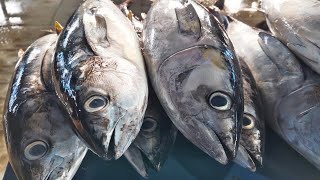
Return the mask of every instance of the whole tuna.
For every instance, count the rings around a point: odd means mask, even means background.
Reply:
[[[8,92],[4,112],[4,120],[5,136],[9,158],[10,162],[17,177],[21,180],[43,180],[50,179],[54,180],[59,179],[71,179],[80,165],[86,153],[87,149],[73,131],[68,114],[56,96],[52,87],[46,86],[45,81],[49,84],[50,76],[46,76],[51,72],[42,73],[42,71],[50,69],[45,66],[49,66],[57,36],[52,34],[41,38],[37,40],[28,48],[23,56],[19,61],[16,67]]]
[[[319,74],[320,74],[320,17],[320,1],[316,0],[307,0],[303,1],[299,0],[262,0],[262,8],[265,12],[267,18],[267,22],[272,32],[291,50],[305,63],[311,68]]]
[[[144,177],[148,177],[149,166],[159,172],[167,158],[174,144],[177,133],[177,130],[168,117],[162,107],[154,91],[150,87],[149,89],[150,94],[149,97],[148,104],[143,123],[140,132],[132,144],[125,153],[124,155],[137,171],[140,175]]]
[[[238,60],[235,54],[231,43],[221,25],[214,16],[213,16],[201,6],[193,1],[167,0],[158,0],[148,13],[146,20],[143,34],[144,52],[151,81],[157,95],[166,112],[175,125],[182,133],[186,137],[194,144],[209,155],[221,163],[225,164],[229,161],[227,155],[231,159],[235,157],[240,139],[241,122],[243,111],[243,98],[241,74]]]
[[[264,149],[265,139],[265,125],[263,115],[261,98],[254,79],[251,73],[249,68],[245,62],[239,57],[242,71],[243,86],[244,98],[244,111],[242,129],[240,143],[237,155],[234,161],[238,164],[255,172],[257,166],[262,166]]]
[[[55,89],[59,97],[66,107],[81,138],[87,143],[90,148],[101,157],[108,158],[115,156],[116,159],[120,157],[130,145],[138,133],[142,124],[144,114],[147,104],[148,87],[144,63],[137,36],[130,22],[114,4],[108,0],[86,0],[78,9],[70,19],[60,36],[57,45],[53,67],[53,72]],[[114,142],[110,142],[112,138]]]
[[[300,65],[298,61],[285,45],[281,43],[278,39],[264,32],[252,28],[238,21],[234,21],[229,24],[227,31],[235,47],[237,53],[248,65],[255,79],[262,96],[266,121],[286,142],[313,164],[320,169],[320,142],[318,141],[320,124],[318,116],[320,112],[319,100],[320,96],[319,92],[320,88],[320,78],[309,69]]]

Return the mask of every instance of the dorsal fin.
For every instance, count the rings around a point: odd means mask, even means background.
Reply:
[[[180,33],[186,36],[192,36],[196,39],[199,39],[201,35],[201,24],[198,16],[192,4],[189,4],[182,8],[176,8],[175,10],[178,22],[178,26],[179,30]]]

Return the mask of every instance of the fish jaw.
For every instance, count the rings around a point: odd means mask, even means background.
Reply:
[[[201,149],[223,164],[227,164],[228,158],[233,159],[236,155],[238,145],[240,140],[241,122],[243,110],[243,99],[241,74],[238,60],[234,53],[232,45],[223,29],[221,24],[200,5],[192,1],[175,1],[161,0],[155,3],[148,13],[145,23],[145,29],[143,33],[144,49],[144,53],[152,84],[161,102],[170,118],[180,131],[191,141]],[[228,111],[224,111],[220,116],[216,116],[220,112],[215,112],[207,102],[211,93],[217,92],[220,90],[229,95],[234,102],[232,107]],[[190,57],[196,58],[202,53],[208,60],[191,59]],[[214,68],[222,70],[214,74]],[[193,98],[197,93],[201,93],[201,96]],[[223,54],[224,58],[220,58],[218,54]],[[167,31],[162,31],[165,25]],[[211,53],[216,50],[220,53]],[[205,69],[202,73],[199,69]],[[190,107],[193,103],[196,107]],[[225,78],[224,82],[219,80]],[[188,89],[184,92],[183,93],[183,89]]]
[[[147,178],[148,178],[148,166],[145,164],[144,159],[141,152],[136,146],[132,145],[131,145],[124,154],[124,155],[129,162],[133,167],[142,177]]]
[[[236,157],[233,161],[239,165],[250,170],[250,171],[254,172],[256,171],[256,167],[255,163],[250,155],[242,145],[239,145],[238,152]]]
[[[173,125],[169,119],[157,119],[158,121],[158,125],[154,131],[147,131],[143,125],[138,135],[133,143],[133,145],[137,147],[141,152],[145,158],[145,159],[149,161],[149,162],[156,171],[160,171],[168,156],[170,151],[172,148],[176,139],[177,131],[176,127]],[[150,119],[150,113],[147,119]],[[167,120],[170,122],[162,122],[165,121]],[[165,115],[161,118],[163,118],[167,115]],[[156,117],[152,118],[156,120]],[[148,108],[147,111],[148,113]],[[147,112],[146,115],[148,114]]]

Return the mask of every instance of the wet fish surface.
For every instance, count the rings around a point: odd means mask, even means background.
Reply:
[[[253,171],[255,171],[257,167],[261,167],[263,163],[263,159],[265,140],[265,126],[264,117],[262,109],[262,103],[260,93],[257,88],[255,81],[251,73],[249,68],[245,62],[239,58],[242,71],[243,86],[244,100],[244,114],[243,116],[241,137],[237,155],[234,161],[238,164]]]
[[[143,60],[137,36],[130,22],[112,2],[108,0],[94,1],[96,0],[89,0],[84,2],[72,16],[61,34],[57,44],[57,49],[55,55],[55,61],[53,67],[53,81],[56,91],[71,117],[74,125],[80,137],[86,142],[90,149],[101,157],[108,159],[114,157],[118,159],[130,145],[138,133],[142,124],[144,113],[146,109],[148,96],[148,90],[147,79]]]
[[[292,147],[320,170],[320,153],[319,148],[320,144],[318,140],[320,124],[319,119],[316,115],[320,112],[319,103],[319,95],[320,85],[319,76],[306,67],[300,64],[298,60],[290,50],[276,38],[267,33],[250,27],[238,21],[234,21],[229,24],[227,31],[235,47],[237,53],[248,65],[255,79],[262,96],[266,121],[271,128],[276,132]]]
[[[177,128],[174,126],[165,112],[152,88],[149,88],[149,97],[148,104],[143,123],[140,132],[132,144],[125,153],[124,155],[137,171],[140,175],[146,178],[148,175],[149,169],[153,169],[159,172],[168,157],[170,151],[173,147],[176,138],[177,132]]]
[[[243,111],[243,98],[241,72],[239,62],[234,52],[232,45],[223,28],[216,18],[209,13],[201,6],[194,1],[164,0],[159,0],[151,7],[145,20],[143,35],[144,53],[148,70],[151,81],[157,95],[166,112],[180,132],[194,144],[213,158],[224,164],[235,157],[240,139],[241,123]]]
[[[304,1],[296,0],[262,0],[262,8],[265,12],[267,19],[268,25],[273,33],[292,51],[305,63],[320,75],[320,18],[319,20],[320,12],[320,1],[316,0],[308,0]]]
[[[4,112],[4,118],[5,138],[10,162],[18,179],[23,180],[65,179],[72,179],[80,165],[86,153],[87,148],[76,135],[73,131],[69,118],[69,116],[55,94],[52,87],[47,87],[44,81],[49,82],[50,72],[42,73],[42,70],[47,70],[51,68],[42,67],[49,65],[58,35],[52,34],[42,37],[31,44],[19,61],[16,67],[8,92]]]

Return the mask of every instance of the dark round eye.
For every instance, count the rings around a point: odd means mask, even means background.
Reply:
[[[254,118],[251,116],[246,114],[245,113],[243,117],[242,128],[245,129],[249,130],[253,128],[255,124]]]
[[[148,132],[150,132],[154,131],[157,127],[157,121],[152,118],[146,117],[146,119],[145,117],[142,125],[141,130]]]
[[[108,100],[101,96],[93,96],[91,97],[86,101],[84,105],[84,109],[88,112],[94,112],[98,111],[102,109],[106,106],[107,106],[108,102]]]
[[[231,108],[232,102],[231,98],[226,94],[221,92],[215,92],[211,94],[209,98],[209,103],[214,109],[221,110],[229,110]]]
[[[25,147],[24,152],[25,157],[29,160],[37,160],[41,158],[47,153],[48,149],[48,147],[46,143],[42,141],[34,141]]]

